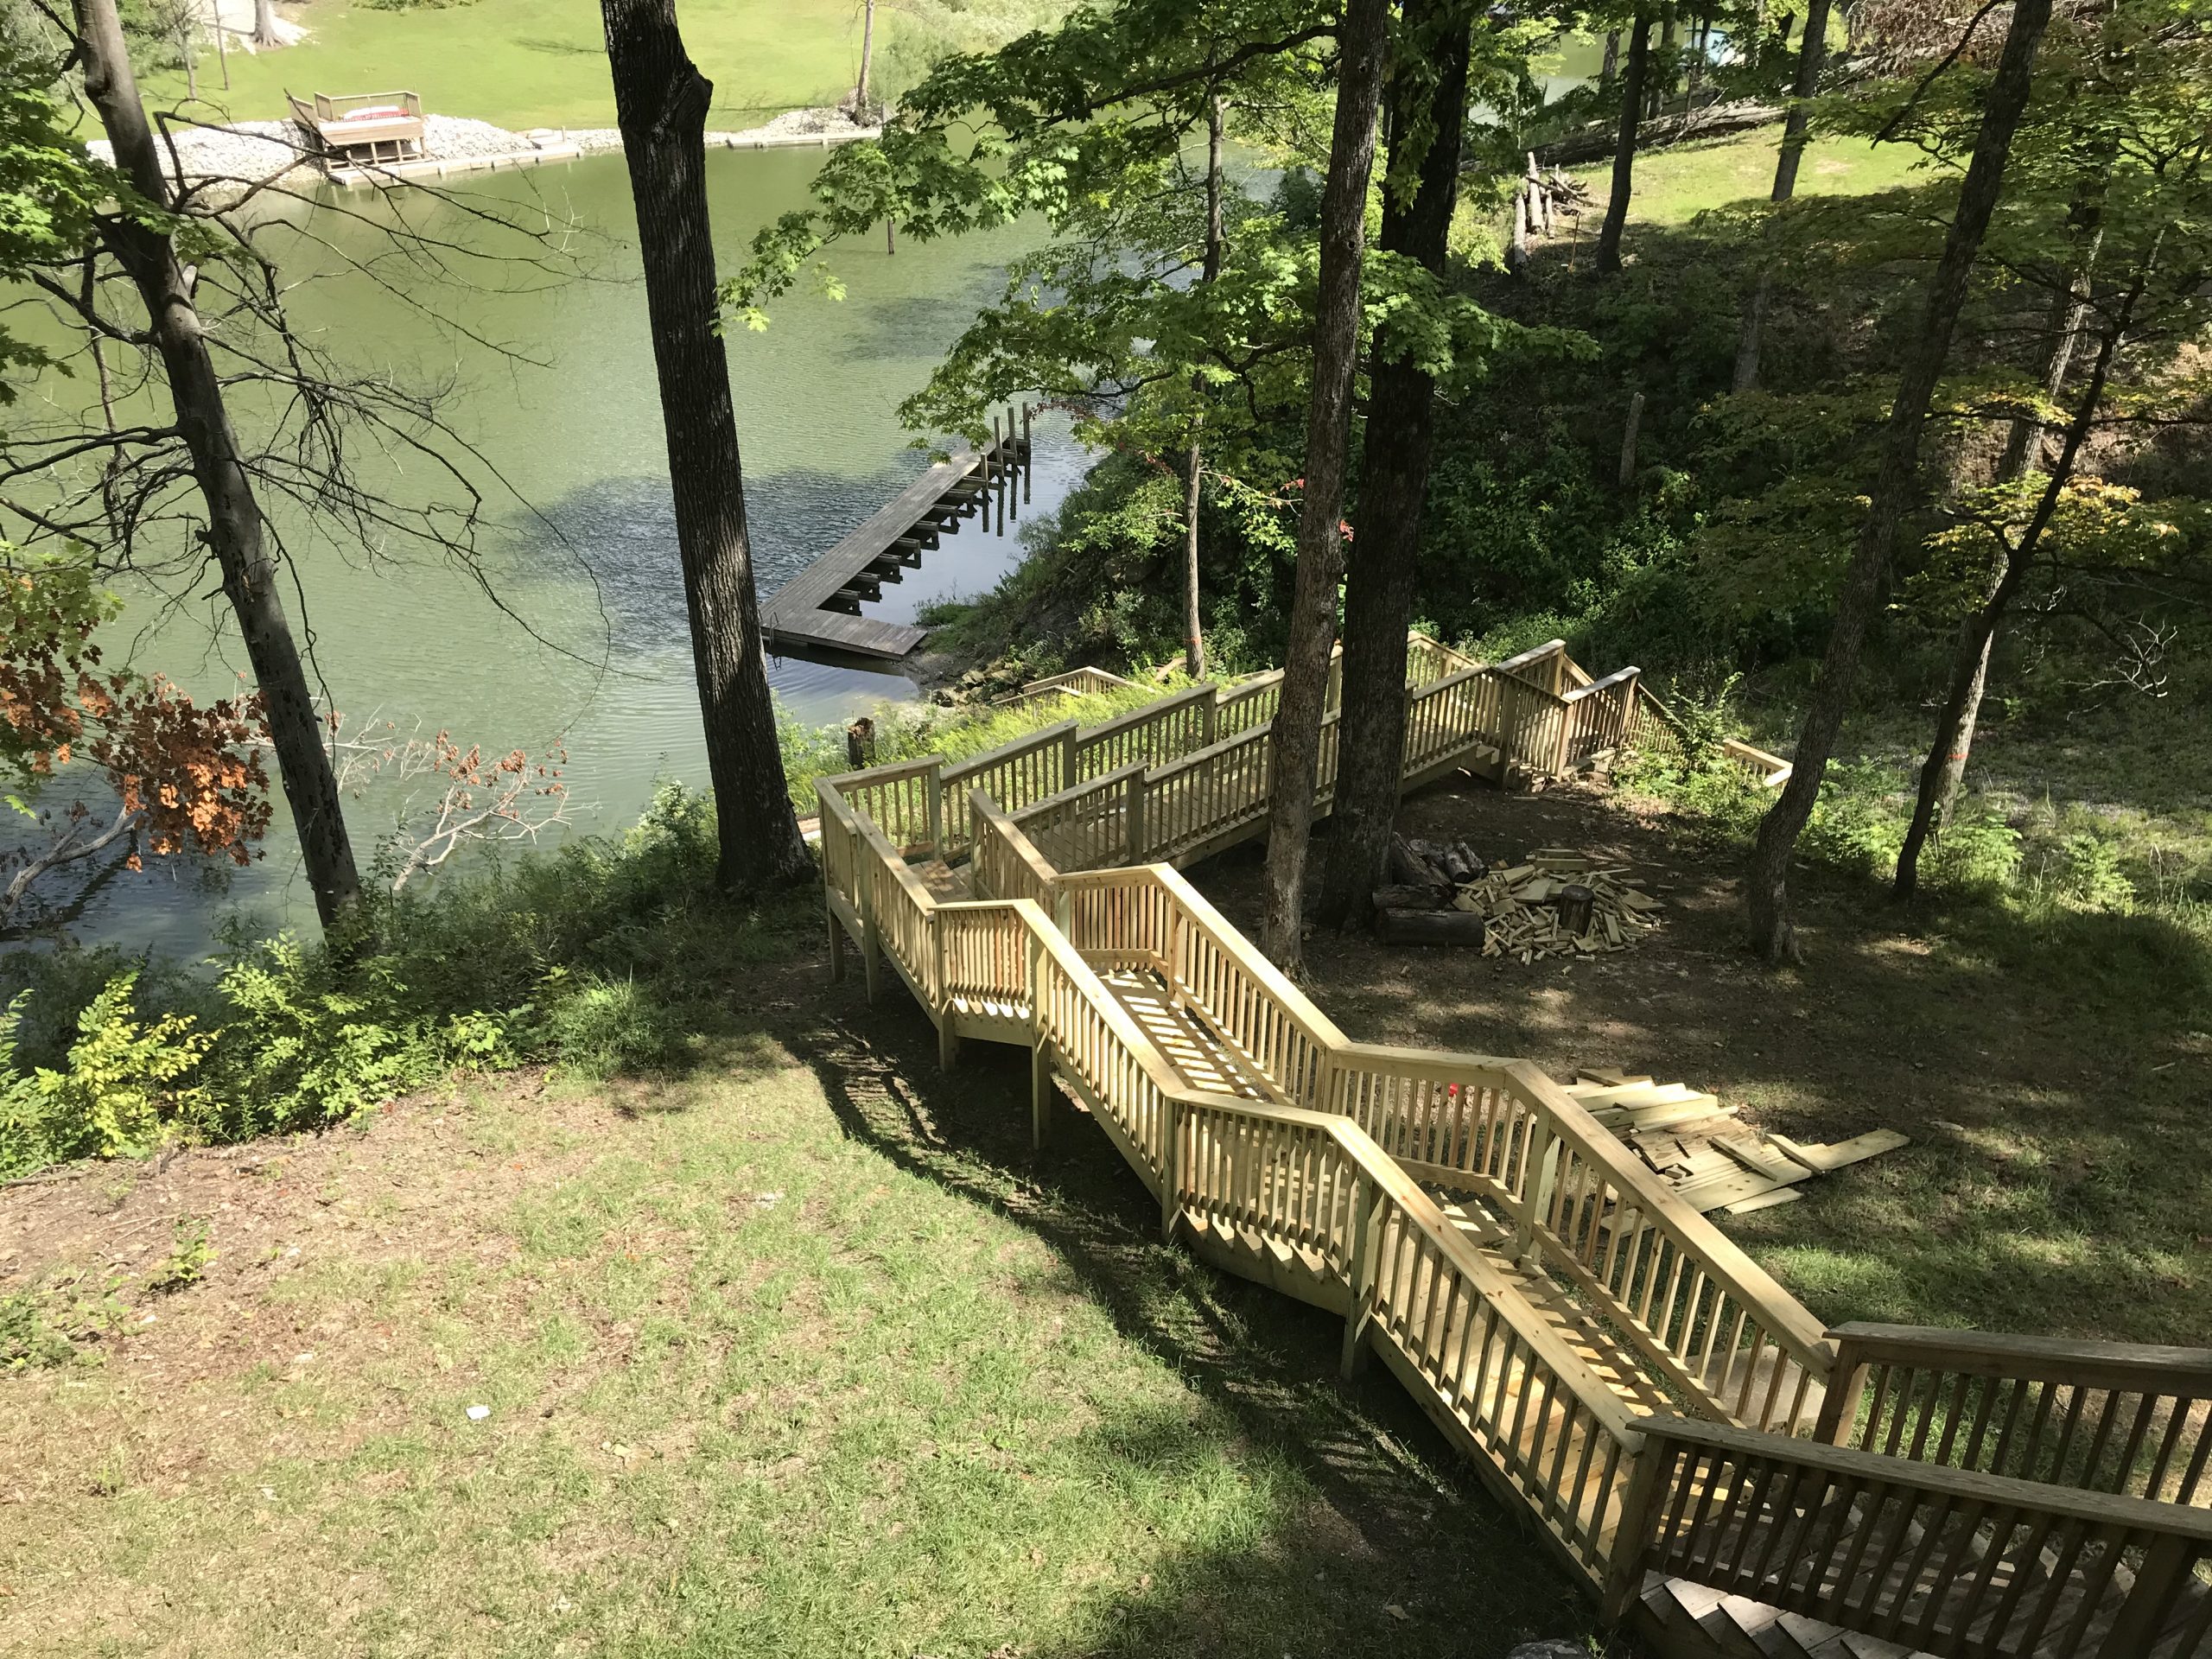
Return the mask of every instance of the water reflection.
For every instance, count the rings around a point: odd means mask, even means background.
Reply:
[[[317,265],[314,238],[299,239],[294,315],[351,369],[442,380],[467,390],[449,410],[457,429],[515,486],[475,571],[432,561],[375,566],[296,525],[284,527],[297,559],[299,621],[333,706],[353,720],[391,720],[401,731],[447,729],[489,750],[566,748],[577,831],[612,830],[634,819],[660,777],[701,782],[705,773],[658,403],[624,164],[614,156],[470,183],[499,201],[552,204],[611,238],[588,279],[423,289],[408,305],[360,274],[378,251],[376,199],[352,196],[314,229],[338,251]],[[1037,232],[1019,229],[941,244],[855,240],[827,256],[848,297],[834,303],[809,284],[777,306],[766,334],[733,333],[728,346],[760,587],[765,598],[929,464],[895,416]],[[174,867],[116,881],[86,917],[80,936],[188,953],[202,948],[226,906],[301,925],[313,915],[282,808],[263,861],[213,894],[195,873]],[[758,228],[805,200],[818,152],[713,152],[707,160],[719,260],[734,269]],[[245,661],[226,617],[202,596],[183,606],[149,594],[133,607],[139,664],[211,696],[230,689]],[[904,622],[931,598],[986,589],[1020,557],[1019,537],[966,521],[868,613]],[[894,672],[772,658],[771,680],[784,703],[808,721],[828,721],[914,687]],[[1029,518],[1054,506],[1086,465],[1063,419],[1038,423]],[[397,802],[372,793],[348,807],[364,855],[391,825]],[[522,365],[472,342],[470,336],[518,343],[537,362]],[[448,210],[437,226],[458,232],[470,222]],[[410,484],[393,461],[393,488]]]

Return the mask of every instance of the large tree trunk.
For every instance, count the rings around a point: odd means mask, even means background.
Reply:
[[[874,28],[876,6],[875,0],[863,0],[863,35],[855,98],[855,119],[865,123],[869,105],[869,84],[872,60]]]
[[[1621,241],[1632,191],[1634,157],[1649,64],[1651,20],[1640,10],[1633,22],[1622,88],[1620,117],[1611,175],[1611,193],[1596,251],[1596,266],[1600,273],[1621,270]]]
[[[1366,205],[1390,27],[1389,0],[1347,0],[1339,38],[1338,87],[1319,231],[1319,264],[1304,486],[1294,594],[1278,711],[1273,722],[1263,947],[1287,972],[1302,968],[1301,907],[1323,715],[1336,622],[1337,589],[1344,565],[1341,524],[1359,328]]]
[[[1604,48],[1598,83],[1598,91],[1601,96],[1611,93],[1614,91],[1618,66],[1620,46],[1620,30],[1614,29],[1608,32],[1605,39]]]
[[[1792,200],[1808,130],[1810,102],[1824,64],[1830,0],[1810,0],[1770,199],[1777,204]],[[1772,270],[1763,269],[1741,327],[1732,389],[1738,393],[1755,388],[1758,378],[1764,325],[1770,303],[1773,283]]]
[[[1881,461],[1867,514],[1838,594],[1831,634],[1782,796],[1761,823],[1746,879],[1746,918],[1751,946],[1771,961],[1794,957],[1796,950],[1788,904],[1788,874],[1796,846],[1813,809],[1848,704],[1866,631],[1881,601],[1902,518],[1919,490],[1918,471],[1924,422],[1967,292],[1968,278],[2001,190],[2011,143],[2029,94],[2034,58],[2050,13],[2050,0],[2017,0],[2000,60],[1988,91],[1975,145],[1941,258],[1929,288],[1925,314],[1916,346],[1909,352],[1884,435]]]
[[[1188,449],[1186,474],[1185,590],[1185,671],[1193,679],[1202,678],[1206,671],[1201,614],[1199,521],[1204,473],[1202,448],[1198,429],[1204,421],[1202,406],[1195,416],[1193,434]],[[1217,279],[1223,261],[1224,110],[1219,92],[1210,97],[1208,121],[1209,137],[1206,192],[1207,215],[1200,281],[1210,283]],[[1206,389],[1203,377],[1194,377],[1193,393],[1202,400]]]
[[[1372,891],[1381,884],[1401,789],[1406,723],[1407,638],[1415,599],[1418,544],[1433,448],[1434,379],[1398,352],[1407,346],[1402,331],[1385,326],[1374,348],[1358,510],[1358,536],[1346,582],[1338,770],[1319,912],[1324,925],[1360,925],[1370,919]],[[1379,244],[1442,276],[1453,210],[1466,97],[1471,19],[1463,0],[1408,0],[1402,26],[1409,40],[1421,41],[1441,28],[1427,55],[1435,78],[1426,85],[1402,73],[1394,82],[1391,131],[1400,136],[1428,125],[1433,132],[1410,204],[1386,194]]]
[[[283,44],[276,30],[276,16],[272,0],[255,0],[255,28],[253,41],[257,50],[276,49]]]
[[[178,427],[207,512],[207,544],[214,556],[263,702],[267,728],[321,921],[327,931],[358,910],[361,888],[324,733],[283,603],[276,567],[268,553],[262,519],[188,280],[167,233],[121,217],[102,221],[102,237],[139,292],[165,372]],[[158,149],[137,88],[114,0],[74,0],[86,91],[113,148],[117,165],[142,194],[159,205],[171,200]]]
[[[1961,629],[1949,687],[1920,777],[1914,813],[1899,852],[1892,895],[1902,901],[1916,890],[1918,861],[1929,836],[1948,823],[1963,781],[1997,630],[2035,560],[2041,536],[2070,477],[2079,450],[2095,416],[2112,362],[2141,290],[2140,278],[2103,338],[2087,390],[2069,426],[2060,453],[2029,525],[2016,543],[2005,543],[1989,590]],[[2044,391],[2054,402],[2061,393],[2088,312],[2088,280],[2097,240],[2094,237],[2069,289],[2056,297],[2063,315],[2046,372]],[[2021,479],[2040,461],[2044,434],[2040,421],[2016,422],[2004,462],[2005,477]]]
[[[695,664],[719,827],[718,886],[742,893],[804,880],[813,868],[789,800],[762,652],[735,423],[723,340],[716,329],[717,286],[704,177],[703,128],[713,88],[684,53],[672,0],[601,0],[620,127],[633,191]]]

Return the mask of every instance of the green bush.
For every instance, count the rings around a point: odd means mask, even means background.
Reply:
[[[371,907],[360,939],[328,945],[232,933],[213,974],[198,977],[130,962],[111,950],[27,953],[0,964],[16,995],[0,1018],[0,1179],[73,1158],[140,1154],[168,1136],[213,1141],[341,1122],[457,1070],[495,1069],[539,1058],[588,1075],[674,1063],[734,1007],[748,975],[819,916],[811,893],[735,910],[713,891],[717,830],[711,801],[671,783],[629,832],[576,842],[550,855],[485,860],[464,875]],[[42,1053],[24,1039],[35,1026]]]
[[[202,1089],[185,1082],[199,1067],[213,1040],[213,1034],[195,1029],[191,1015],[167,1014],[147,1021],[137,1017],[132,1001],[138,976],[135,970],[118,974],[97,993],[77,1017],[77,1034],[63,1069],[40,1067],[27,1074],[15,1069],[16,1033],[24,998],[17,996],[0,1024],[0,1177],[79,1157],[136,1155],[151,1150],[173,1125],[193,1120],[205,1098]]]

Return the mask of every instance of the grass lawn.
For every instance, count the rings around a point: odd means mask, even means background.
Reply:
[[[357,1129],[107,1166],[0,1193],[0,1294],[37,1284],[43,1317],[110,1326],[83,1357],[0,1377],[0,1648],[36,1655],[563,1655],[992,1656],[1428,1654],[1494,1659],[1523,1638],[1585,1631],[1589,1613],[1527,1533],[1452,1456],[1380,1366],[1351,1394],[1335,1386],[1338,1323],[1160,1245],[1154,1208],[1096,1130],[1071,1112],[1041,1160],[1027,1150],[1027,1055],[973,1044],[956,1076],[939,1077],[928,1023],[898,994],[871,1013],[850,983],[825,993],[814,923],[748,982],[682,1073],[589,1086],[517,1075],[382,1111]],[[161,1293],[148,1285],[201,1227],[215,1255],[198,1281]]]
[[[202,94],[239,118],[271,118],[286,112],[284,95],[415,89],[433,112],[479,118],[513,129],[613,125],[614,114],[599,10],[589,0],[486,0],[404,11],[372,9],[353,0],[311,0],[311,3],[279,6],[280,14],[313,31],[307,42],[264,54],[229,54],[231,89],[226,93],[213,52],[203,54],[199,71]],[[851,86],[859,58],[858,8],[849,0],[690,0],[681,14],[686,47],[715,88],[710,127],[743,128],[780,109],[833,102]],[[149,93],[181,102],[185,77],[179,72],[149,77]]]
[[[1719,139],[1640,153],[1637,160],[1630,219],[1672,226],[1685,224],[1702,211],[1739,200],[1766,199],[1770,189],[1781,129],[1777,124]],[[1802,195],[1872,194],[1928,177],[1913,168],[1921,153],[1906,144],[1872,145],[1856,138],[1823,137],[1808,144],[1800,171],[1797,189]],[[1574,169],[1597,204],[1584,230],[1593,237],[1611,187],[1610,162]]]

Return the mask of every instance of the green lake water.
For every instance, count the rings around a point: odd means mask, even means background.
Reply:
[[[589,279],[552,280],[518,272],[444,285],[409,278],[410,306],[345,264],[385,246],[347,208],[372,217],[397,207],[355,194],[303,218],[337,252],[272,242],[300,281],[290,307],[333,355],[355,370],[385,369],[421,384],[452,382],[448,416],[530,504],[492,503],[500,524],[483,539],[489,583],[529,628],[505,616],[467,572],[419,557],[372,565],[353,550],[314,542],[272,508],[295,552],[305,619],[330,704],[353,721],[391,721],[402,733],[443,729],[491,753],[565,747],[574,833],[615,830],[634,819],[661,777],[702,785],[705,770],[626,168],[619,156],[471,181],[468,189],[509,204],[539,203],[609,238],[583,256]],[[728,346],[759,586],[764,598],[928,464],[894,416],[1035,232],[1015,230],[938,244],[856,242],[829,256],[847,296],[836,302],[810,285],[779,303],[766,333],[733,332]],[[178,859],[107,887],[77,931],[79,937],[194,954],[227,910],[270,924],[311,922],[312,910],[282,804],[261,861],[221,884]],[[207,695],[229,689],[244,658],[210,582],[183,605],[137,605],[136,662]],[[714,152],[708,159],[714,227],[723,270],[734,269],[760,226],[804,200],[818,152]],[[983,533],[969,520],[866,613],[905,621],[925,599],[988,588],[1019,558],[1019,534]],[[784,706],[808,722],[826,722],[915,689],[897,673],[771,658],[771,679]],[[1039,425],[1030,519],[1057,504],[1088,462],[1055,416]],[[349,808],[361,856],[391,830],[397,798],[379,785]],[[467,219],[415,198],[429,225],[467,238]],[[462,328],[506,343],[539,360],[525,365],[463,338]]]

